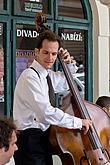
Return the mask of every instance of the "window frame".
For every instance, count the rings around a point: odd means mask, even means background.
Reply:
[[[11,10],[10,3],[11,5],[11,0],[6,1],[8,0],[4,0],[5,5],[6,7],[6,11],[5,9],[1,10],[3,9],[0,10],[0,14],[4,14],[5,15],[10,14],[10,8]]]
[[[88,100],[92,101],[93,99],[93,80],[92,71],[93,65],[92,60],[93,62],[92,55],[92,46],[91,48],[92,35],[91,33],[92,29],[88,26],[85,24],[79,24],[81,25],[74,23],[72,25],[67,22],[65,22],[65,24],[60,21],[60,23],[56,25],[56,27],[55,28],[58,33],[58,29],[61,28],[76,29],[85,30],[86,34],[85,35],[86,40],[85,38],[85,45],[88,45],[85,48],[85,50],[88,55],[87,57],[86,55],[85,63],[86,61],[85,69],[86,67],[85,75],[86,79],[85,80],[85,99]],[[57,71],[57,67],[58,67],[56,63],[56,69]],[[87,37],[88,36],[90,37]]]
[[[16,1],[18,0],[13,0],[14,5],[13,6],[13,12],[15,16],[29,17],[35,17],[36,13],[31,12],[27,12],[23,11],[24,12],[18,12],[17,9],[16,3],[17,5]],[[51,3],[49,3],[49,0],[48,0],[49,8],[49,14],[46,14],[47,17],[51,19],[53,18],[53,5],[52,5],[54,0],[51,0]]]
[[[91,15],[92,17],[91,13],[91,9],[89,1],[85,0],[82,1],[82,6],[84,10],[84,14],[86,18],[85,19],[75,18],[68,17],[64,16],[59,16],[58,13],[58,0],[55,0],[54,4],[55,3],[54,7],[55,5],[55,8],[54,9],[56,14],[55,17],[56,20],[61,20],[68,21],[68,20],[72,22],[76,22],[79,23],[77,22],[82,23],[82,22],[85,23],[90,23],[91,21]]]
[[[12,52],[13,56],[13,70],[12,68],[13,72],[12,74],[13,76],[13,94],[14,92],[14,91],[16,83],[16,69],[15,71],[16,65],[16,36],[17,38],[16,33],[16,26],[17,24],[26,25],[26,24],[35,26],[35,24],[33,20],[34,19],[28,20],[24,19],[20,20],[22,19],[16,20],[17,19],[13,20],[13,40],[14,44],[13,49],[13,54]],[[53,24],[50,22],[48,22],[47,24],[52,30],[53,28]]]

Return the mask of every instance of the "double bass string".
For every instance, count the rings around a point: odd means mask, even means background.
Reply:
[[[66,78],[70,88],[70,90],[75,99],[76,102],[78,106],[78,109],[80,109],[81,116],[83,119],[87,118],[91,120],[91,118],[89,114],[83,101],[82,100],[81,96],[80,95],[77,87],[71,74],[69,70],[67,65],[66,64],[62,62],[61,57],[58,55],[59,60],[64,70],[63,70],[65,73]],[[98,149],[99,147],[102,148],[101,142],[100,141],[98,135],[94,126],[94,123],[93,125],[94,131],[89,130],[88,133],[89,138],[92,144],[93,149]]]

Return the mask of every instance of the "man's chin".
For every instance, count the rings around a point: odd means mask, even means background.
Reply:
[[[53,66],[46,66],[45,69],[49,69]]]
[[[6,163],[5,161],[5,165],[8,165],[9,161],[10,162],[10,158],[9,160],[8,159]]]
[[[6,165],[8,165],[8,163],[12,164],[10,162],[12,158],[12,157],[8,159],[6,163]]]

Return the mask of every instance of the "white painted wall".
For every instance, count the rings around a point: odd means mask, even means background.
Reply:
[[[96,1],[90,0],[91,8],[92,8],[93,20],[93,84],[94,102],[99,96],[104,95],[108,95],[110,96],[109,86],[110,72],[109,60],[110,58],[110,50],[109,52],[110,47],[109,38],[110,34],[109,15],[109,4],[108,4],[110,0],[94,0]],[[106,3],[107,4],[103,4],[102,1]]]

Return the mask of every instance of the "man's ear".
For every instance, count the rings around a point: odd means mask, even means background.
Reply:
[[[3,152],[1,147],[0,150],[0,154]]]
[[[6,152],[5,149],[5,147],[1,147],[3,148],[0,148],[0,153]]]
[[[102,109],[107,113],[108,113],[107,108],[103,107]]]
[[[35,54],[38,54],[39,49],[35,48]]]

